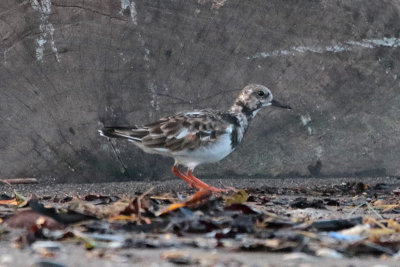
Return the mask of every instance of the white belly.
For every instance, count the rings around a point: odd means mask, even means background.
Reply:
[[[225,134],[219,137],[217,142],[208,145],[203,147],[201,147],[195,150],[186,150],[173,153],[173,157],[175,158],[176,162],[182,165],[186,166],[191,169],[194,169],[198,165],[206,163],[212,163],[220,161],[228,155],[233,151],[231,147],[231,139],[229,134]]]

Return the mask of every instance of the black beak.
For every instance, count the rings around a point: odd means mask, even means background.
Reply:
[[[271,105],[277,107],[288,109],[293,109],[288,105],[283,104],[278,101],[274,99],[271,101]]]

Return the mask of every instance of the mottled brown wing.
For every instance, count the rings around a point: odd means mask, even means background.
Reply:
[[[166,148],[172,151],[175,151],[185,149],[195,149],[200,146],[209,144],[215,142],[221,135],[225,133],[229,124],[220,117],[208,111],[194,111],[192,112],[182,113],[177,115],[161,119],[154,123],[143,126],[149,133],[141,139],[143,145],[150,148]]]

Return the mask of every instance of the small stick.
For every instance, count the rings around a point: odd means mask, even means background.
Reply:
[[[350,218],[357,210],[363,206],[369,204],[366,202],[364,202],[360,204],[353,209],[347,217],[348,218]]]
[[[383,219],[384,219],[372,206],[368,203],[367,202],[367,207],[376,214],[378,218],[382,220]]]
[[[154,187],[152,187],[150,188],[142,194],[141,195],[137,197],[138,212],[137,217],[138,215],[138,223],[140,226],[141,222],[141,200],[152,191],[153,191]]]
[[[36,178],[14,178],[10,179],[0,179],[0,182],[10,185],[13,184],[37,184],[38,182]]]

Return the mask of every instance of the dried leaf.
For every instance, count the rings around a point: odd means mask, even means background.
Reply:
[[[159,196],[150,196],[150,199],[154,199],[153,200],[165,202],[167,204],[172,203],[178,201],[178,199],[177,198],[170,195],[170,193],[166,193],[168,194],[164,194]]]
[[[131,216],[125,215],[118,215],[110,217],[109,220],[111,222],[117,221],[130,222],[137,222],[138,224],[142,223],[147,224],[151,224],[151,220],[149,218],[142,216],[140,218],[134,214],[129,215]]]
[[[15,197],[13,198],[8,199],[4,199],[0,200],[0,205],[6,205],[19,206],[23,206],[27,203],[27,199],[26,198],[15,191],[14,190]]]
[[[370,237],[370,240],[374,240],[379,239],[379,237],[386,235],[390,235],[396,233],[396,231],[392,229],[386,228],[373,228],[375,229],[370,229],[369,228],[368,233]]]
[[[0,205],[12,205],[16,206],[18,205],[18,201],[15,199],[11,199],[7,200],[0,200]]]
[[[12,228],[30,228],[33,226],[37,226],[37,225],[41,228],[47,228],[52,230],[61,229],[65,228],[65,226],[54,219],[31,210],[25,210],[27,211],[22,211],[18,212],[4,222],[6,225]]]
[[[340,231],[340,235],[341,234],[345,236],[366,236],[368,231],[370,230],[371,226],[368,224],[360,224],[353,227]]]
[[[248,193],[243,189],[241,190],[236,192],[232,195],[225,198],[225,201],[226,205],[230,205],[235,204],[242,203],[247,201],[249,197]]]
[[[135,198],[129,200],[128,204],[121,210],[116,214],[114,213],[109,219],[109,221],[124,221],[135,222],[138,224],[144,223],[146,224],[150,224],[151,220],[143,215],[155,216],[151,213],[152,204],[148,194],[155,188],[153,187],[148,190],[139,196]],[[121,204],[117,202],[115,205]]]
[[[109,221],[130,221],[137,220],[137,216],[133,214],[129,216],[127,215],[116,215],[109,218]]]
[[[387,227],[393,229],[397,231],[395,232],[400,232],[400,223],[399,223],[396,221],[392,219],[386,221],[387,225]]]
[[[383,199],[379,199],[373,202],[373,206],[377,207],[380,206],[385,205],[385,203]]]
[[[386,205],[386,207],[384,207],[383,212],[389,212],[400,207],[400,204],[396,204],[392,205]]]
[[[374,208],[383,210],[383,212],[390,212],[395,209],[400,208],[400,204],[396,203],[397,204],[389,204],[384,201],[385,200],[380,199],[374,202],[373,203]]]
[[[97,218],[90,215],[88,215],[69,210],[66,212],[60,213],[54,208],[47,208],[45,207],[36,200],[30,200],[29,203],[29,207],[34,211],[38,213],[52,218],[58,222],[62,223],[63,224],[71,224],[86,220],[88,220],[97,219]]]
[[[15,198],[18,203],[19,207],[20,206],[24,203],[28,201],[28,199],[22,195],[18,193],[18,192],[14,190]]]
[[[207,199],[212,195],[212,191],[205,189],[201,189],[201,190],[197,192],[193,195],[186,201],[181,203],[175,203],[170,205],[167,209],[163,211],[156,215],[159,216],[168,213],[180,208],[184,207],[188,207],[196,205],[203,201]]]

